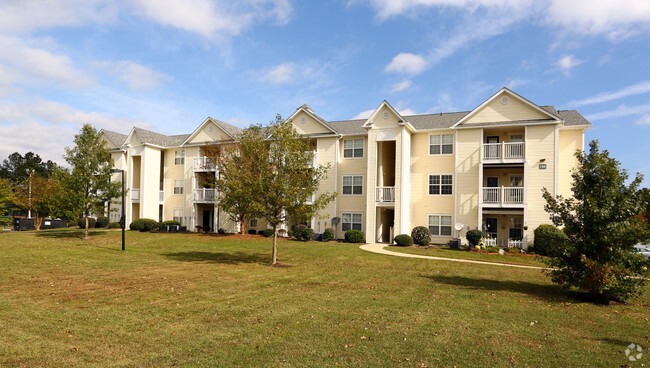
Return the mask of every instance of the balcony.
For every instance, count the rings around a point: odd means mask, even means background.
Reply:
[[[134,201],[139,201],[140,199],[140,189],[138,188],[132,188],[130,191],[131,196],[131,200]]]
[[[519,207],[525,203],[524,187],[483,187],[483,204],[500,206],[501,207]]]
[[[162,191],[159,191],[159,202],[162,204],[164,201],[164,191],[160,190]]]
[[[376,188],[376,202],[379,204],[394,204],[395,200],[395,186],[381,186]]]
[[[201,188],[197,189],[193,189],[193,202],[198,203],[211,203],[215,201],[216,195],[216,190],[211,188]]]
[[[193,159],[193,171],[213,171],[215,170],[215,166],[213,162],[207,157],[203,156],[204,157],[197,157]]]
[[[516,163],[523,162],[525,158],[525,143],[521,142],[502,142],[500,143],[484,143],[481,151],[482,155],[482,161],[486,163]]]

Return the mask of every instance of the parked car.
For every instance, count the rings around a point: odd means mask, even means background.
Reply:
[[[633,246],[633,252],[638,253],[642,255],[647,259],[650,259],[650,245],[640,243]]]

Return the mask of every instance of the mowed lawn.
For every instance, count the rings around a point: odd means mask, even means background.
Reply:
[[[581,299],[575,291],[565,291],[554,285],[538,270],[393,257],[365,252],[353,244],[283,241],[279,242],[279,262],[292,267],[269,267],[271,239],[222,237],[193,234],[156,234],[127,232],[127,251],[120,251],[120,231],[93,232],[91,240],[82,240],[78,231],[0,234],[0,367],[24,366],[83,367],[210,367],[217,366],[294,367],[342,366],[467,367],[601,367],[650,365],[650,292],[628,305],[595,305]],[[641,361],[630,364],[624,352],[629,343],[640,344],[645,350]]]

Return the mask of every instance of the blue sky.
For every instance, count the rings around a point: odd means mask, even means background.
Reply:
[[[361,0],[320,1],[258,0],[0,0],[0,160],[12,153],[32,151],[62,164],[63,151],[84,122],[127,134],[133,125],[167,134],[191,133],[208,115],[241,127],[271,121],[277,112],[286,117],[305,102],[327,120],[340,120],[366,116],[385,99],[404,114],[471,110],[505,85],[538,105],[553,105],[559,109],[577,109],[595,125],[587,133],[587,140],[596,139],[632,173],[650,170],[650,3],[645,0]]]

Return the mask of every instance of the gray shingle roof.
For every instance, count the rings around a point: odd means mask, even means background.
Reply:
[[[559,116],[565,121],[565,126],[583,126],[590,127],[593,125],[576,110],[560,110],[562,111],[557,111]]]
[[[416,130],[439,129],[448,129],[459,121],[464,117],[469,114],[469,110],[465,112],[444,113],[403,116],[405,120],[411,124]]]
[[[104,129],[100,130],[115,144],[119,147],[121,148],[124,144],[128,136],[123,134]]]
[[[367,121],[364,119],[359,119],[357,120],[333,121],[326,123],[332,130],[340,134],[347,135],[367,135],[367,130],[361,126]]]
[[[169,147],[180,146],[189,135],[189,134],[180,135],[168,136],[158,133],[140,128],[134,127],[135,132],[145,144],[150,144],[163,147]]]
[[[209,119],[210,119],[220,128],[233,137],[236,138],[241,134],[243,130],[240,128],[224,122],[210,117]]]

